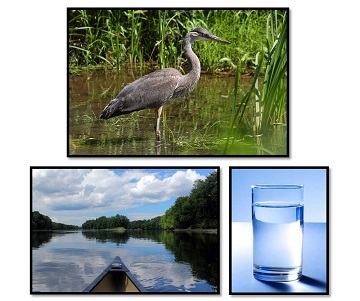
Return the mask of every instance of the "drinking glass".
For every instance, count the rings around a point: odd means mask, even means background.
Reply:
[[[256,279],[263,281],[281,282],[298,280],[302,275],[303,239],[303,229],[304,225],[303,221],[304,211],[303,195],[304,189],[303,185],[252,185],[252,214],[253,236],[253,274]]]

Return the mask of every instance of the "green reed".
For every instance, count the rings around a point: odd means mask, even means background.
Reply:
[[[267,128],[271,125],[277,124],[282,124],[286,125],[287,121],[287,116],[288,84],[287,86],[288,74],[288,64],[287,51],[288,37],[287,18],[284,18],[283,26],[280,32],[276,27],[276,23],[270,22],[278,17],[276,13],[269,14],[268,22],[270,29],[267,36],[268,45],[267,50],[267,63],[265,71],[264,82],[261,93],[261,97],[260,101],[262,104],[263,109],[262,114],[261,125],[263,128]]]
[[[142,27],[145,11],[143,10],[135,10],[137,11],[125,12],[125,15],[131,20],[130,43],[130,48],[128,60],[131,65],[135,64],[138,62],[142,62],[143,52],[141,48],[140,49],[141,43],[141,39]]]
[[[245,113],[248,109],[248,106],[251,99],[252,95],[256,94],[256,85],[258,81],[260,74],[261,69],[260,67],[262,62],[260,60],[260,64],[255,66],[255,70],[254,79],[251,86],[244,95],[239,103],[240,77],[240,65],[236,66],[236,71],[234,89],[233,93],[232,110],[231,116],[230,125],[227,135],[224,150],[224,154],[228,154],[228,153],[233,146],[237,144],[238,141],[235,132],[241,123],[243,119]]]
[[[267,45],[263,50],[257,54],[257,60],[260,56],[261,60],[266,59],[266,63],[262,88],[259,88],[258,79],[256,80],[255,89],[256,87],[254,126],[254,135],[260,135],[274,125],[286,125],[287,121],[286,115],[287,111],[288,88],[287,83],[287,72],[288,68],[287,59],[287,39],[288,33],[287,24],[287,20],[285,17],[282,26],[280,33],[277,27],[277,23],[272,21],[277,20],[277,12],[269,14],[268,18],[266,35],[267,39]]]
[[[159,40],[157,44],[159,45],[159,56],[158,54],[159,61],[158,59],[159,67],[161,68],[165,68],[165,28],[164,28],[166,25],[165,14],[163,11],[159,10],[158,12],[158,16],[159,36]]]
[[[232,115],[224,149],[224,153],[228,154],[232,147],[241,147],[240,138],[241,133],[238,129],[243,123],[244,113],[253,110],[253,132],[254,138],[258,141],[259,149],[261,148],[261,136],[265,133],[272,127],[276,125],[286,125],[287,121],[287,102],[288,98],[287,73],[288,68],[287,59],[287,45],[288,39],[287,18],[286,14],[279,15],[276,11],[271,13],[267,16],[266,29],[266,43],[262,46],[262,50],[256,54],[254,65],[255,69],[252,84],[240,101],[238,100],[239,80],[240,69],[238,64],[236,68],[236,75],[234,87]],[[269,150],[261,149],[261,153],[271,153]],[[283,20],[280,23],[279,18]]]
[[[227,63],[218,61],[223,57],[230,57],[235,64],[242,66],[242,73],[252,66],[257,52],[265,42],[265,31],[269,10],[138,10],[124,10],[120,9],[104,10],[86,9],[88,10],[68,10],[69,65],[71,70],[76,67],[93,67],[102,66],[106,68],[121,68],[127,64],[143,67],[145,65],[156,63],[155,68],[172,67],[183,69],[185,62],[182,51],[182,39],[187,32],[195,27],[204,27],[221,37],[232,42],[229,46],[213,43],[194,43],[194,49],[201,59],[202,69],[209,72],[215,72],[221,70],[236,72]]]

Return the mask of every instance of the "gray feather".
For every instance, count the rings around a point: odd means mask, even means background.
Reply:
[[[116,116],[130,113],[136,111],[148,108],[158,108],[164,105],[167,101],[173,97],[176,88],[182,75],[180,72],[172,68],[166,68],[148,74],[125,86],[117,96],[104,109],[99,118],[107,119]]]

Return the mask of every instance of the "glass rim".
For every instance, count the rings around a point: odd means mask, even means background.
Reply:
[[[255,184],[251,185],[252,190],[253,189],[255,188],[258,189],[303,189],[304,187],[304,185],[300,184]]]

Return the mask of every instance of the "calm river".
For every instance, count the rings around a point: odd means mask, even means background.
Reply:
[[[215,293],[219,291],[219,243],[217,234],[158,231],[160,232],[139,231],[120,233],[108,231],[61,231],[57,232],[32,232],[32,292],[81,292],[111,263],[115,256],[120,256],[129,269],[150,293],[191,292]]]

